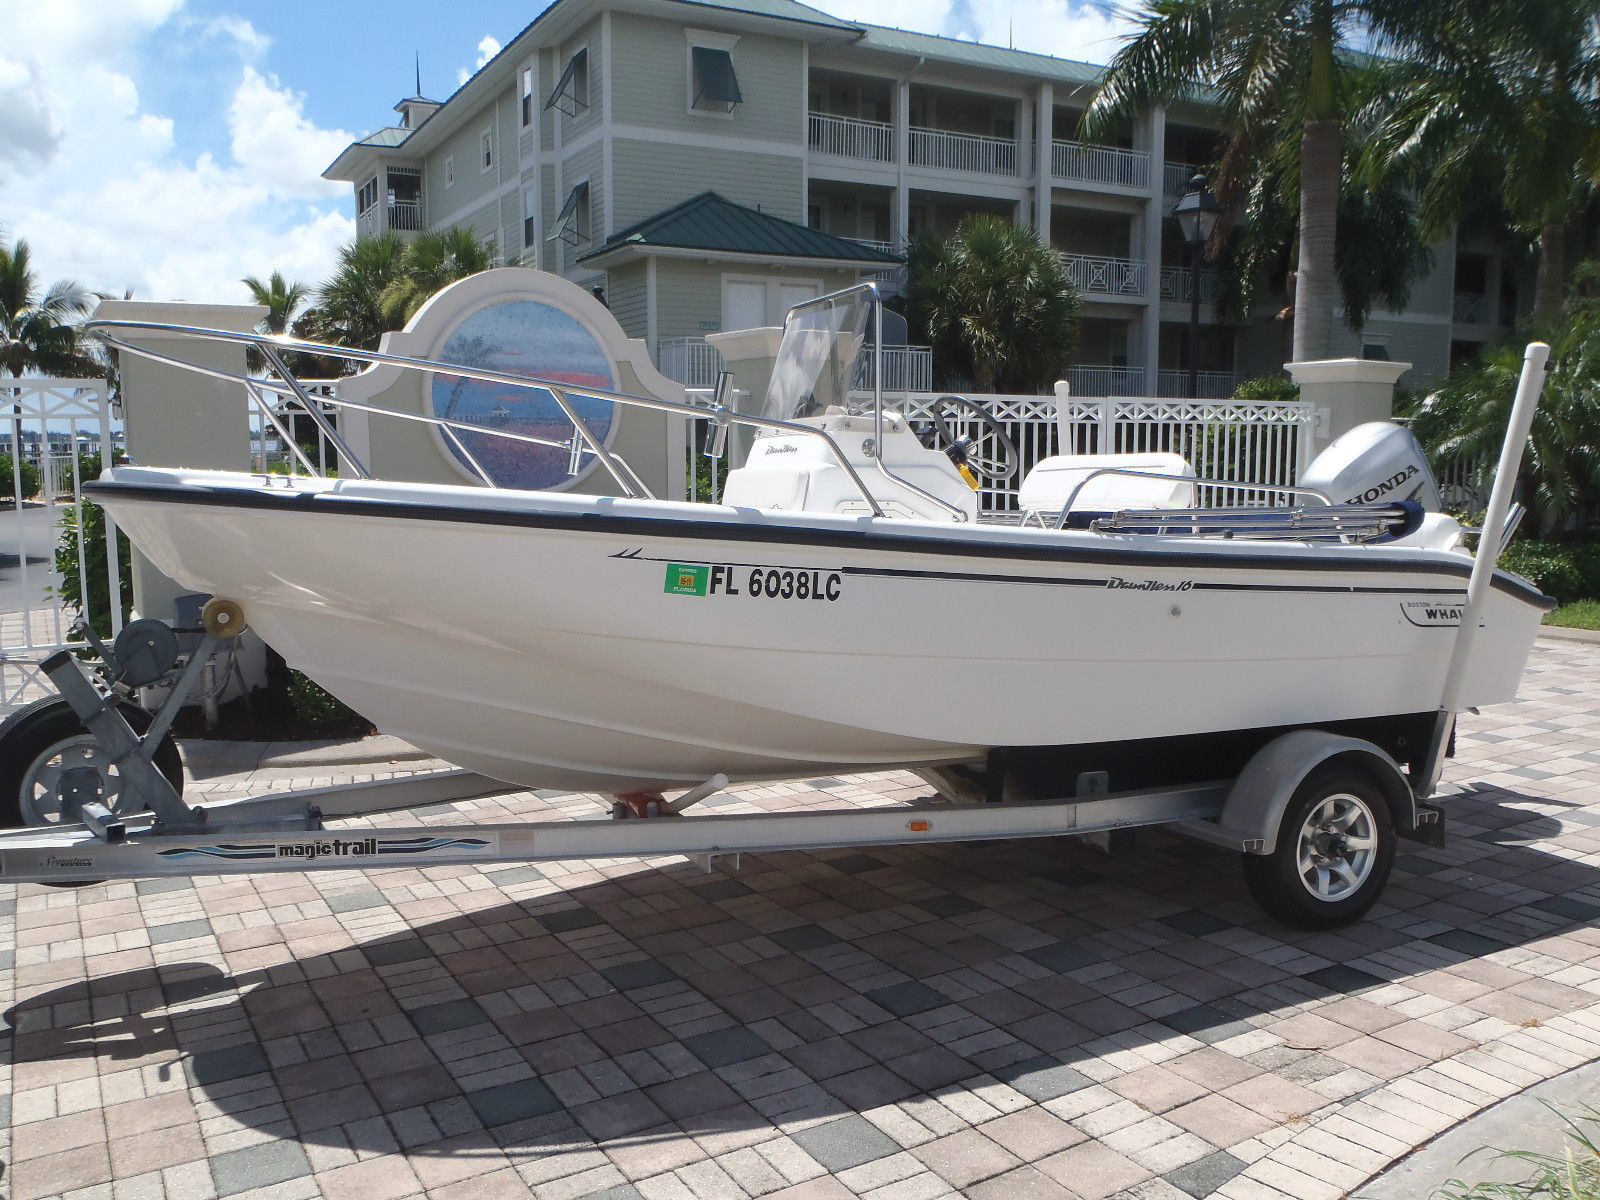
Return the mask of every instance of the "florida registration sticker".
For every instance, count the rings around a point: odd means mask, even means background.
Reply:
[[[665,594],[707,596],[710,567],[704,564],[685,564],[669,563],[667,567],[664,589]]]

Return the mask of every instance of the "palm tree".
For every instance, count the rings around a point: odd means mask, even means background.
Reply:
[[[1370,130],[1360,122],[1351,127],[1343,155],[1337,211],[1334,272],[1345,323],[1359,335],[1374,308],[1404,309],[1413,285],[1433,268],[1434,256],[1423,235],[1412,193],[1397,178],[1365,183],[1359,173],[1364,150],[1370,143]],[[1282,138],[1257,147],[1250,156],[1249,182],[1242,195],[1243,215],[1232,250],[1232,270],[1225,275],[1223,302],[1239,319],[1247,316],[1256,297],[1265,287],[1278,286],[1291,295],[1299,226],[1298,147],[1294,140]],[[1362,70],[1348,72],[1346,83],[1352,97],[1386,95],[1391,73],[1385,66],[1369,64]],[[1294,314],[1293,302],[1279,317]]]
[[[942,244],[927,238],[912,251],[908,299],[911,320],[923,331],[947,370],[972,377],[983,391],[1032,392],[1058,379],[1072,358],[1076,343],[1079,301],[1058,255],[1033,232],[992,213],[964,217],[953,236]]]
[[[1220,100],[1225,144],[1215,187],[1226,211],[1240,196],[1257,148],[1287,138],[1298,139],[1295,176],[1299,193],[1299,251],[1295,281],[1293,357],[1300,361],[1328,356],[1337,283],[1335,253],[1344,130],[1349,110],[1346,84],[1352,65],[1363,61],[1356,48],[1374,46],[1402,56],[1430,59],[1439,54],[1447,31],[1481,17],[1448,0],[1151,0],[1134,33],[1114,57],[1081,121],[1080,135],[1093,140],[1127,120],[1201,89],[1214,90]]]
[[[11,249],[0,244],[0,367],[17,378],[29,372],[68,377],[90,377],[105,374],[105,364],[85,350],[79,325],[92,309],[97,297],[70,279],[57,281],[41,294],[38,280],[31,266],[31,253],[27,242],[19,239]]]
[[[275,270],[265,284],[256,276],[246,276],[241,281],[250,292],[254,302],[267,308],[268,312],[256,327],[257,332],[275,335],[284,334],[292,328],[295,319],[310,297],[309,289],[299,281],[287,283],[281,272]],[[265,363],[256,347],[252,346],[247,349],[248,366],[253,371],[260,371]]]
[[[445,230],[423,233],[411,241],[406,248],[401,272],[384,291],[382,301],[385,318],[396,328],[403,326],[428,299],[449,284],[495,266],[495,253],[490,244],[480,239],[467,227],[453,226]]]
[[[1522,365],[1523,343],[1534,336],[1548,340],[1560,368],[1547,375],[1522,467],[1519,494],[1536,526],[1549,533],[1600,492],[1600,295],[1600,262],[1589,261],[1575,271],[1576,288],[1553,320],[1535,319],[1510,340],[1488,348],[1476,363],[1452,372],[1443,385],[1422,400],[1413,416],[1412,430],[1440,460],[1492,463],[1503,436]]]
[[[383,294],[400,275],[406,248],[404,241],[391,230],[373,237],[356,239],[340,249],[338,270],[318,289],[315,309],[305,319],[308,332],[318,340],[353,348],[375,350],[384,332],[396,327],[385,319],[382,301]]]
[[[1565,296],[1568,231],[1573,218],[1594,199],[1600,180],[1600,38],[1591,3],[1561,0],[1529,7],[1507,31],[1471,52],[1434,63],[1405,64],[1391,93],[1376,106],[1381,117],[1367,167],[1374,178],[1394,177],[1417,188],[1426,228],[1440,236],[1485,194],[1498,194],[1514,228],[1538,240],[1539,254],[1533,311],[1546,318],[1558,312]]]

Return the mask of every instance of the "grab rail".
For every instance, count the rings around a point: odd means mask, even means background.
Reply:
[[[821,438],[852,481],[875,516],[885,515],[877,500],[830,434],[814,426],[733,411],[722,403],[706,407],[588,387],[573,389],[559,381],[504,373],[440,361],[330,345],[270,335],[149,321],[101,320],[88,322],[85,330],[118,350],[217,379],[241,384],[311,473],[318,474],[261,395],[261,380],[219,368],[201,365],[115,336],[116,330],[145,330],[258,347],[295,392],[295,399],[316,420],[319,403],[423,423],[441,430],[488,488],[499,487],[456,435],[458,430],[570,451],[575,468],[586,450],[599,460],[628,498],[658,499],[626,461],[611,452],[589,427],[570,402],[573,395],[701,419],[709,416],[720,425],[734,424],[774,429]],[[284,369],[280,355],[285,350],[405,369],[438,371],[461,378],[550,393],[575,430],[571,441],[560,441],[418,413],[409,413],[335,396],[313,397]],[[331,434],[337,449],[363,479],[373,478],[367,467],[335,431]],[[324,416],[317,426],[326,433],[333,429]]]
[[[1313,496],[1329,507],[1334,503],[1327,494],[1319,489],[1283,484],[1263,484],[1181,475],[1121,467],[1103,467],[1092,470],[1081,479],[1069,494],[1058,517],[1055,529],[1063,529],[1068,515],[1082,490],[1093,479],[1106,475],[1115,475],[1153,479],[1204,486],[1220,487],[1238,491],[1278,491]]]

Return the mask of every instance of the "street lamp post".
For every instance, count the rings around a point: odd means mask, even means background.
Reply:
[[[1193,399],[1198,397],[1200,277],[1202,251],[1214,231],[1220,211],[1217,201],[1206,185],[1205,177],[1198,171],[1190,180],[1185,191],[1174,207],[1173,214],[1179,223],[1183,238],[1190,250],[1191,289],[1191,308],[1189,336],[1188,396]]]

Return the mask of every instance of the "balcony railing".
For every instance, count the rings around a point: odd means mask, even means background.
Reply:
[[[388,204],[388,225],[390,229],[404,231],[420,231],[424,228],[423,221],[423,207],[421,202],[405,201],[398,201]]]
[[[1080,364],[1066,368],[1065,377],[1073,396],[1138,396],[1144,393],[1144,372],[1142,367]]]
[[[1196,386],[1192,395],[1189,383],[1189,372],[1185,370],[1160,370],[1157,375],[1157,392],[1159,397],[1193,399],[1224,399],[1232,396],[1237,385],[1233,372],[1200,370],[1196,375]]]
[[[894,155],[892,126],[885,123],[810,112],[808,119],[808,137],[810,148],[819,153],[880,162],[892,162]]]
[[[1150,155],[1145,152],[1100,145],[1066,141],[1053,141],[1052,147],[1051,173],[1054,178],[1106,183],[1134,188],[1147,188],[1149,183]]]
[[[1163,167],[1163,193],[1166,198],[1175,199],[1184,193],[1191,178],[1200,168],[1195,164],[1183,162],[1167,162]]]
[[[884,380],[882,389],[886,392],[928,392],[932,390],[932,348],[921,346],[886,346],[882,350]],[[869,349],[858,358],[851,388],[859,390],[870,389],[873,385],[873,356]]]
[[[888,254],[897,254],[901,252],[893,242],[853,237],[846,235],[836,235],[856,244]]]
[[[663,375],[688,387],[714,387],[719,374],[724,369],[724,361],[720,352],[700,337],[661,338],[658,350],[658,365]]]
[[[1477,294],[1456,292],[1453,296],[1452,318],[1454,322],[1462,324],[1483,324],[1492,322],[1493,307],[1489,297]]]
[[[1162,267],[1160,281],[1160,294],[1162,299],[1187,303],[1193,300],[1197,274],[1191,268],[1177,267]],[[1202,269],[1198,274],[1199,298],[1203,304],[1215,302],[1220,294],[1223,276],[1219,271]]]
[[[1015,176],[1018,172],[1018,148],[1016,140],[915,127],[910,128],[910,151],[909,160],[912,165],[984,174]]]
[[[1069,278],[1075,289],[1081,294],[1138,297],[1146,295],[1145,261],[1064,253],[1060,256]]]

